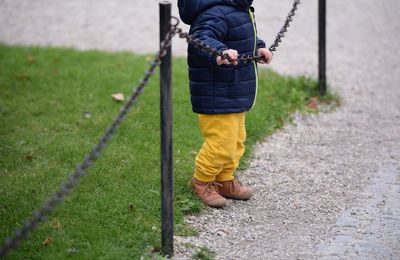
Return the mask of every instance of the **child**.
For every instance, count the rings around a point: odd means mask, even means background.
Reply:
[[[257,66],[255,62],[245,63],[237,61],[238,54],[253,55],[261,55],[265,59],[259,63],[270,63],[273,54],[265,47],[265,43],[257,37],[252,4],[253,0],[178,0],[179,14],[184,23],[191,25],[189,34],[219,51],[228,54],[231,60],[215,57],[188,44],[188,63],[192,109],[198,115],[201,132],[204,138],[204,142],[195,160],[195,172],[191,182],[191,187],[204,203],[210,206],[219,208],[226,205],[226,198],[242,200],[247,200],[253,195],[252,190],[239,182],[234,177],[234,173],[245,150],[244,142],[246,138],[245,121],[245,112],[250,110],[254,106],[257,90]]]

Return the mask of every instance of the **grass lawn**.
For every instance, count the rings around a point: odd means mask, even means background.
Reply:
[[[129,53],[109,53],[56,48],[16,47],[0,45],[0,239],[1,243],[55,191],[97,141],[113,118],[118,114],[121,104],[111,98],[111,94],[121,92],[128,96],[142,75],[151,56],[142,56]],[[158,74],[156,74],[101,157],[82,180],[77,188],[35,232],[15,250],[10,253],[10,259],[136,259],[160,246],[159,103]],[[189,99],[186,60],[174,59],[173,82],[174,94],[174,167],[175,189],[175,226],[177,234],[186,235],[194,232],[182,224],[184,214],[200,212],[202,206],[185,185],[192,175],[194,158],[202,142],[196,116],[191,110]],[[257,103],[254,109],[247,114],[248,147],[282,126],[294,111],[307,109],[305,103],[309,97],[317,95],[316,82],[303,77],[283,77],[269,70],[261,70]],[[243,165],[251,152],[248,148]],[[91,113],[89,118],[83,116],[85,112]]]

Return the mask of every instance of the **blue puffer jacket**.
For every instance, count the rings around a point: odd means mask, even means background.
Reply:
[[[245,64],[217,66],[214,56],[188,45],[188,61],[191,99],[193,112],[207,114],[214,114],[237,113],[247,111],[254,105],[257,88],[257,67],[255,62]],[[178,0],[179,13],[182,21],[191,26],[189,33],[219,51],[230,49],[236,49],[239,54],[254,55],[257,48],[265,47],[265,43],[256,37],[256,30],[253,15],[252,0]]]

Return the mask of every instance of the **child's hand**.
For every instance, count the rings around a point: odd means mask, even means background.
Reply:
[[[230,56],[231,61],[230,61],[227,59],[222,59],[221,55],[220,57],[219,55],[216,59],[217,64],[220,65],[224,64],[227,65],[237,65],[238,63],[237,59],[238,57],[238,53],[237,51],[232,49],[228,49],[223,51],[223,54],[228,54],[229,58]]]
[[[272,62],[273,55],[271,51],[268,50],[270,49],[264,48],[260,48],[258,49],[257,50],[257,54],[258,56],[262,56],[264,58],[260,61],[258,62],[261,64],[270,64],[271,60]]]

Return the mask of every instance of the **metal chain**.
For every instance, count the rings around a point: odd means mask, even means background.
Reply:
[[[172,26],[170,31],[160,45],[160,51],[156,53],[156,56],[144,74],[144,77],[139,81],[139,85],[133,91],[127,103],[121,109],[118,115],[107,129],[96,145],[92,149],[90,153],[86,155],[82,163],[78,165],[76,169],[68,178],[66,182],[62,184],[58,191],[54,192],[48,201],[43,204],[41,208],[33,213],[31,218],[27,219],[21,228],[15,230],[14,235],[6,239],[0,250],[0,257],[4,257],[8,254],[10,250],[18,246],[20,242],[28,236],[37,226],[41,222],[45,220],[50,213],[54,211],[55,207],[63,201],[68,194],[72,192],[77,185],[81,177],[86,176],[86,171],[99,157],[109,141],[117,130],[134,104],[136,100],[142,93],[150,78],[154,73],[156,67],[160,65],[162,58],[167,54],[167,49],[171,44],[172,39],[177,33],[180,38],[185,38],[188,43],[214,56],[220,56],[224,59],[230,60],[229,56],[220,52],[188,34],[178,27],[179,21],[176,17],[172,17],[178,21]],[[274,43],[270,46],[269,51],[274,52],[285,35],[294,15],[300,0],[294,0],[293,6],[288,15],[283,26],[277,35]],[[261,56],[239,55],[237,60],[245,63],[253,61],[259,62],[263,59]]]
[[[185,38],[188,43],[192,45],[196,48],[200,49],[216,57],[219,56],[223,59],[227,59],[227,60],[231,61],[231,58],[225,52],[225,54],[221,51],[217,51],[216,49],[209,46],[208,45],[185,32],[180,28],[178,27],[179,23],[179,19],[175,17],[172,17],[176,20],[176,24],[174,25],[175,31],[179,36],[181,38]],[[292,7],[287,16],[283,26],[278,33],[273,43],[269,48],[270,52],[275,52],[283,38],[284,38],[288,28],[293,20],[293,15],[294,17],[299,4],[300,4],[300,0],[294,0]],[[263,60],[263,56],[258,56],[239,54],[237,61],[245,63],[254,61],[257,62]]]
[[[150,64],[149,68],[145,71],[144,76],[139,82],[139,85],[133,90],[132,94],[126,104],[121,109],[118,115],[107,129],[96,145],[92,149],[90,153],[86,155],[82,163],[78,165],[74,173],[70,174],[66,182],[62,184],[58,191],[54,192],[48,201],[43,204],[41,208],[32,214],[31,218],[27,219],[21,228],[17,229],[12,237],[7,238],[5,242],[0,249],[0,258],[4,257],[8,254],[10,250],[18,246],[19,243],[28,236],[30,232],[34,230],[40,222],[44,221],[50,213],[54,211],[55,207],[62,202],[65,198],[76,186],[80,178],[86,174],[86,170],[97,160],[103,150],[131,109],[137,99],[143,91],[144,88],[153,74],[157,66],[161,65],[161,59],[167,54],[167,48],[171,45],[171,41],[175,34],[174,30],[171,30],[160,44],[160,51],[156,53],[156,56]]]
[[[273,43],[269,48],[269,49],[271,52],[275,52],[277,47],[279,46],[279,44],[285,36],[285,32],[286,33],[288,28],[293,20],[293,16],[295,16],[295,13],[298,8],[299,3],[300,5],[300,0],[294,0],[293,5],[287,16],[284,24],[277,35],[274,42]]]

